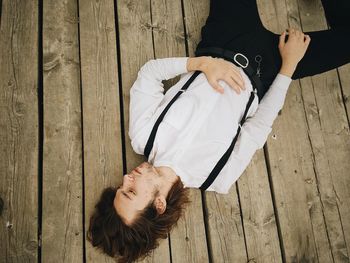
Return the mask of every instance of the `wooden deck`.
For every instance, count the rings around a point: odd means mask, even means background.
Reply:
[[[149,59],[176,56],[192,56],[200,37],[200,30],[209,12],[209,0],[153,0],[149,1],[121,0],[42,1],[2,0],[0,29],[0,195],[5,201],[4,211],[0,218],[0,262],[114,262],[90,246],[85,237],[90,214],[103,188],[120,183],[123,174],[145,160],[133,153],[128,136],[128,120],[129,90],[141,66]],[[319,75],[292,82],[284,107],[263,150],[257,152],[248,168],[227,196],[191,189],[192,203],[178,225],[145,262],[230,262],[349,262],[350,254],[350,140],[349,125],[350,65]],[[320,0],[259,0],[259,11],[265,27],[277,33],[291,26],[299,28],[306,32],[328,28]]]

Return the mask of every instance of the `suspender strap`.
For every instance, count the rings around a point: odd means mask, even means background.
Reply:
[[[232,141],[231,145],[220,159],[203,184],[199,187],[201,190],[205,190],[213,183],[217,176],[225,165],[229,158],[233,150],[235,144],[238,138],[241,128],[245,121],[249,109],[254,99],[255,95],[258,91],[262,84],[259,78],[257,77],[249,64],[249,61],[247,61],[247,65],[243,65],[243,69],[250,79],[253,85],[253,91],[251,92],[250,97],[241,120],[238,126],[237,132],[235,136]],[[158,118],[154,125],[145,147],[144,154],[148,159],[151,151],[153,147],[156,134],[160,124],[167,112],[171,106],[178,98],[182,93],[186,91],[189,86],[194,80],[201,72],[196,70],[194,73],[185,84],[172,99],[164,109]],[[229,60],[239,66],[242,64],[236,59],[236,54],[243,55],[241,54],[215,47],[211,47],[196,51],[196,56],[207,54],[222,57]]]
[[[200,190],[204,191],[213,183],[217,176],[225,165],[229,158],[232,152],[236,142],[241,129],[241,127],[244,123],[245,122],[248,111],[254,99],[254,91],[252,91],[248,102],[246,106],[245,111],[238,127],[237,132],[230,146],[220,159],[211,172],[205,181],[199,188]]]
[[[195,71],[193,75],[190,78],[185,84],[172,99],[165,108],[161,114],[158,118],[152,130],[149,138],[147,142],[145,147],[144,154],[147,158],[148,159],[150,153],[153,147],[155,138],[158,128],[164,117],[167,112],[171,106],[178,98],[184,91],[186,91],[189,86],[194,80],[201,72],[199,71]]]

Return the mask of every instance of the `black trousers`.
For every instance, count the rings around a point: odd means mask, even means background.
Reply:
[[[210,5],[210,12],[205,24],[201,30],[202,38],[196,48],[215,46],[242,53],[248,58],[253,68],[256,69],[258,64],[255,60],[256,56],[259,55],[263,58],[260,65],[261,71],[261,78],[264,90],[259,92],[262,98],[272,83],[279,71],[282,63],[280,54],[278,49],[279,35],[267,30],[263,25],[260,19],[257,7],[256,0],[211,0]],[[350,0],[322,0],[323,5],[328,23],[331,29],[327,30],[308,32],[303,33],[310,35],[311,39],[308,49],[293,74],[292,79],[297,79],[325,72],[350,62],[350,18],[348,17],[350,13]]]

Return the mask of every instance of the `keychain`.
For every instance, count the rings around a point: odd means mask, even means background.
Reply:
[[[260,55],[256,55],[258,56],[255,56],[255,61],[258,63],[256,75],[258,75],[259,79],[260,78],[261,72],[260,63],[261,65],[262,57]]]

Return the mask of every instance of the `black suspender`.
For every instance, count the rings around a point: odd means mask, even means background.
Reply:
[[[230,146],[220,159],[211,172],[205,181],[198,189],[205,190],[213,183],[217,176],[225,165],[229,158],[232,152],[236,142],[242,126],[246,119],[246,116],[251,105],[254,99],[254,91],[252,91],[248,102],[246,108],[239,125],[238,126],[237,132],[235,136],[232,141]]]
[[[199,187],[201,190],[205,190],[213,183],[217,176],[225,165],[229,158],[233,150],[234,146],[236,142],[242,126],[245,122],[248,111],[252,103],[257,92],[257,86],[261,85],[260,79],[256,80],[255,76],[251,74],[252,70],[250,66],[243,69],[247,74],[251,81],[253,86],[253,91],[251,92],[249,100],[247,104],[243,115],[238,127],[237,132],[235,136],[232,141],[231,145],[217,163],[203,184]],[[153,147],[155,138],[158,128],[164,117],[167,112],[171,106],[178,98],[182,93],[186,91],[189,86],[194,80],[201,72],[196,70],[190,78],[172,99],[160,115],[152,129],[150,136],[147,141],[144,151],[144,155],[148,158],[151,151]],[[233,55],[239,54],[241,53],[233,53]],[[241,65],[239,62],[238,64],[240,67]],[[246,69],[246,68],[248,69],[248,73]]]
[[[201,72],[199,71],[195,71],[193,75],[190,78],[178,92],[164,109],[160,116],[158,118],[155,124],[152,129],[150,136],[146,144],[144,151],[144,155],[148,158],[152,148],[153,148],[154,141],[158,128],[164,117],[167,112],[171,106],[184,91],[186,91],[189,86],[194,80]]]

